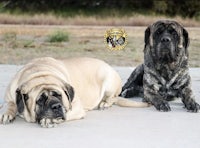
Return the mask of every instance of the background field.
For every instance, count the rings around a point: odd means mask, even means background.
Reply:
[[[60,59],[75,56],[85,56],[94,57],[102,59],[106,61],[111,65],[124,66],[135,66],[142,62],[143,62],[143,50],[144,44],[143,40],[144,36],[144,31],[147,27],[122,27],[126,30],[128,37],[128,43],[125,49],[120,51],[111,51],[107,49],[104,43],[104,34],[106,30],[112,28],[112,26],[55,26],[17,25],[1,25],[0,28],[0,64],[24,64],[30,60],[37,57],[47,56],[51,56]],[[192,27],[187,29],[190,35],[190,45],[189,49],[190,55],[190,67],[200,67],[200,54],[199,50],[200,44],[200,29]],[[68,41],[60,42],[49,42],[49,36],[56,33],[61,31],[68,35]]]
[[[135,66],[143,62],[144,35],[144,31],[147,26],[156,21],[162,19],[172,19],[177,21],[187,28],[190,36],[190,45],[189,49],[190,55],[190,67],[200,67],[200,54],[199,50],[200,44],[200,5],[199,0],[183,1],[156,0],[140,1],[137,0],[133,1],[123,1],[115,0],[111,1],[103,0],[50,0],[42,0],[38,1],[28,0],[1,0],[0,5],[0,64],[24,64],[33,58],[45,56],[51,56],[60,59],[75,56],[86,56],[100,58],[112,65],[123,66]],[[114,27],[122,27],[126,30],[128,37],[128,43],[125,49],[121,51],[111,51],[107,49],[104,43],[104,34],[107,29],[113,28]]]

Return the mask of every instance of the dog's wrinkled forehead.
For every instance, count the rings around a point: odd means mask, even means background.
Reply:
[[[182,26],[178,23],[174,21],[165,20],[163,21],[159,21],[151,25],[151,32],[155,32],[157,30],[161,28],[163,29],[172,28],[175,30],[176,30],[177,33],[180,34],[182,29]]]
[[[45,89],[43,90],[42,90],[39,96],[42,95],[48,96],[52,96],[56,97],[61,96],[61,92],[57,90],[51,89]]]
[[[156,36],[156,33],[160,32],[159,30],[160,28],[162,33],[163,30],[168,30],[171,35],[172,33],[172,29],[173,30],[177,33],[178,38],[177,39],[178,43],[178,47],[181,48],[183,47],[183,42],[186,49],[187,48],[189,44],[189,39],[187,31],[182,27],[183,26],[178,23],[179,22],[168,20],[160,20],[162,21],[158,21],[149,26],[145,31],[145,46],[148,45],[150,45],[150,47],[153,47],[153,43],[154,41],[153,36]],[[169,31],[170,29],[171,31]]]

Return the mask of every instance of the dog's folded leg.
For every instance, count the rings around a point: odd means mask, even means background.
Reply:
[[[182,92],[182,101],[187,109],[188,111],[193,112],[198,112],[200,110],[200,106],[199,104],[195,102],[194,96],[190,87],[188,87],[188,86],[184,88]]]
[[[144,91],[142,86],[139,86],[135,85],[135,86],[128,88],[121,92],[120,96],[126,98],[130,98],[136,96],[143,98],[144,98]]]
[[[122,89],[122,91],[120,95],[121,96],[126,98],[135,97],[133,96],[138,96],[143,97],[143,79],[144,69],[144,65],[142,64],[140,65],[134,69],[134,70],[131,74],[127,81],[124,85]]]
[[[7,107],[5,111],[0,117],[0,123],[3,124],[7,124],[12,122],[12,120],[13,122],[16,116],[17,111],[17,107],[15,103],[13,102],[8,102],[6,107]]]
[[[85,117],[86,113],[83,109],[83,108],[78,109],[78,108],[74,110],[72,108],[72,111],[68,111],[67,116],[66,114],[67,120],[67,121],[71,121],[75,120],[82,119]]]
[[[72,106],[71,110],[68,110],[66,114],[66,120],[69,121],[75,120],[82,119],[84,118],[86,114],[85,110],[84,110],[80,100],[79,98],[75,98],[72,102]]]

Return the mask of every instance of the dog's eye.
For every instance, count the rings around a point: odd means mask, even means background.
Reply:
[[[46,99],[42,97],[40,97],[39,100],[36,101],[36,105],[37,104],[41,106],[43,106],[45,103],[47,99]]]
[[[171,34],[175,37],[173,38],[177,38],[178,36],[177,32],[175,31],[174,30]]]
[[[156,33],[158,35],[162,34],[165,30],[165,27],[161,26],[156,30],[155,34]]]
[[[61,98],[62,95],[58,92],[54,91],[51,91],[50,94],[51,95],[57,98]]]
[[[171,33],[175,36],[179,36],[178,35],[176,31],[174,31]]]
[[[48,98],[44,93],[43,93],[40,97],[36,102],[36,104],[40,105],[40,106],[44,105],[46,101]]]
[[[51,91],[50,94],[50,95],[55,96],[61,95],[59,93],[55,91]]]
[[[158,29],[156,32],[157,35],[160,35],[161,33],[160,29],[159,31]]]
[[[177,36],[178,36],[177,32],[175,32],[177,31],[172,28],[168,28],[168,32],[171,34],[176,37]]]

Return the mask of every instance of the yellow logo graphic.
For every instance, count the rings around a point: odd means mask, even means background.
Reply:
[[[104,39],[104,43],[105,43],[107,48],[111,50],[120,50],[124,49],[127,44],[127,35],[124,29],[120,28],[114,28],[110,29],[105,32]]]

